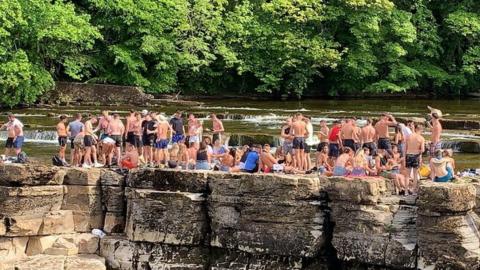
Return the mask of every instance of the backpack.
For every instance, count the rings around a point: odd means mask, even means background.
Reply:
[[[57,155],[56,155],[52,157],[52,162],[54,166],[64,167],[68,165]]]
[[[16,161],[15,159],[14,163],[19,163],[23,164],[27,163],[28,160],[27,157],[26,153],[22,151],[23,152],[20,152],[17,156]]]

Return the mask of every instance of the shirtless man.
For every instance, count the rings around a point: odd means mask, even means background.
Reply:
[[[308,131],[306,127],[306,123],[303,121],[303,117],[301,113],[297,113],[292,123],[291,131],[294,137],[293,142],[294,156],[295,164],[296,168],[300,170],[305,170],[306,165],[305,158],[305,150],[306,146],[305,139],[308,135]]]
[[[169,159],[169,155],[168,148],[169,140],[172,136],[172,129],[166,118],[162,115],[159,115],[158,118],[159,121],[157,126],[156,133],[156,140],[155,147],[157,151],[156,152],[156,159],[159,163],[160,164],[166,164]]]
[[[59,123],[56,125],[56,129],[58,138],[59,147],[60,147],[58,155],[62,161],[66,162],[65,155],[66,148],[68,135],[67,134],[67,129],[66,125],[67,121],[67,117],[65,115],[61,115]]]
[[[100,135],[99,139],[102,140],[108,135],[108,127],[109,123],[111,120],[112,119],[108,111],[102,111],[102,115],[99,120],[98,123],[96,130],[95,128],[95,133],[98,131],[100,131]]]
[[[108,123],[107,130],[106,128],[106,133],[109,137],[115,141],[115,154],[119,162],[121,159],[121,152],[122,136],[125,132],[125,127],[117,113],[116,112],[113,116],[113,118]]]
[[[390,139],[389,128],[397,125],[397,123],[395,119],[391,114],[386,113],[382,114],[381,119],[375,124],[376,138],[378,141],[378,149],[382,149],[386,151],[387,151],[390,156],[393,156],[392,148]]]
[[[213,132],[212,141],[215,142],[218,138],[222,143],[222,139],[221,136],[225,130],[222,122],[214,113],[211,113],[212,125]]]
[[[441,134],[443,130],[440,120],[440,116],[436,113],[435,112],[430,114],[432,118],[430,123],[428,124],[430,125],[432,134],[431,133],[430,153],[430,157],[434,156],[435,151],[441,149]]]
[[[418,187],[418,183],[419,179],[418,169],[422,163],[422,155],[425,150],[425,140],[422,134],[424,127],[420,124],[415,125],[415,133],[411,134],[406,141],[406,156],[404,160],[404,167],[407,168],[407,180],[413,173],[413,180],[412,187],[409,188],[409,191],[413,191],[413,193],[416,193]]]
[[[350,119],[346,119],[345,123],[343,124],[341,129],[340,132],[340,136],[342,140],[343,147],[348,147],[352,149],[355,153],[355,142],[353,138],[354,136],[354,130],[353,119],[349,118]]]
[[[95,140],[96,135],[94,133],[93,125],[97,123],[97,119],[94,115],[90,114],[89,113],[88,118],[88,119],[85,123],[85,129],[84,144],[85,148],[84,161],[83,167],[86,168],[91,168],[92,166],[97,167],[102,167],[100,166],[102,165],[97,162],[97,156],[95,144]],[[93,164],[92,161],[92,157],[93,159]]]
[[[139,147],[135,145],[136,141],[135,142],[135,137],[134,130],[135,132],[134,126],[137,121],[136,117],[136,113],[134,110],[130,110],[130,114],[126,117],[126,125],[124,137],[127,143],[132,145],[136,147]]]
[[[374,127],[372,125],[372,119],[367,119],[367,124],[361,130],[361,134],[362,148],[367,148],[369,149],[372,156],[376,156],[376,144],[375,146],[376,131]]]
[[[184,140],[185,128],[183,124],[182,112],[180,111],[176,111],[173,118],[169,122],[173,132],[172,141],[173,144],[178,143]]]
[[[292,122],[292,118],[288,117],[290,118],[287,118],[286,123],[282,126],[281,133],[281,138],[283,138],[283,147],[282,145],[283,152],[286,156],[288,154],[293,155],[293,140],[294,136],[292,134],[291,128]]]
[[[271,153],[271,149],[269,144],[265,144],[262,151],[260,155],[260,164],[262,164],[262,166],[261,170],[266,173],[269,173],[273,171],[273,165],[278,163],[277,162],[277,161]]]
[[[194,114],[190,114],[189,116],[188,123],[188,127],[189,143],[194,143],[194,144],[198,151],[200,140],[200,130],[202,126],[201,125],[198,119],[196,119]]]
[[[10,153],[13,155],[14,152],[17,155],[21,152],[21,149],[24,141],[23,130],[23,125],[18,119],[17,120],[13,114],[8,114],[8,119],[9,121],[0,127],[0,130],[5,128],[7,130],[8,136],[5,147],[5,154],[7,157]],[[13,152],[12,148],[16,150]]]
[[[355,154],[358,149],[362,148],[361,137],[361,129],[357,124],[355,120],[352,121],[353,129],[352,138],[354,141],[354,148]]]

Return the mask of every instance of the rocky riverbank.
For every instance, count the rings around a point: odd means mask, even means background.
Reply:
[[[398,269],[476,269],[480,264],[480,249],[476,201],[480,198],[475,185],[422,183],[418,198],[392,196],[393,187],[390,181],[382,178],[370,179],[355,179],[273,175],[229,174],[217,172],[188,172],[154,169],[144,169],[131,172],[126,176],[102,169],[69,169],[28,165],[8,165],[0,167],[0,269],[73,269],[309,269],[365,269],[369,268]],[[108,236],[100,238],[90,233],[92,229],[102,229]]]

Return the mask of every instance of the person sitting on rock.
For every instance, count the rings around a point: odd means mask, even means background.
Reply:
[[[448,159],[443,157],[443,150],[439,149],[435,151],[434,156],[430,161],[430,165],[431,173],[430,178],[435,182],[447,182],[451,181],[454,177],[452,166],[449,161],[451,161]]]
[[[133,169],[138,167],[139,161],[139,155],[137,150],[134,145],[128,144],[126,148],[126,151],[122,158],[122,160],[120,164],[122,169]]]
[[[333,171],[333,176],[347,176],[351,170],[350,169],[353,162],[353,154],[354,156],[353,150],[349,147],[345,147],[342,154],[336,159],[335,164]]]

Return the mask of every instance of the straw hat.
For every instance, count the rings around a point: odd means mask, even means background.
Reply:
[[[439,117],[437,118],[442,118],[443,116],[442,110],[441,112],[439,109],[436,109],[429,106],[426,107],[430,110],[430,114],[435,114]]]

